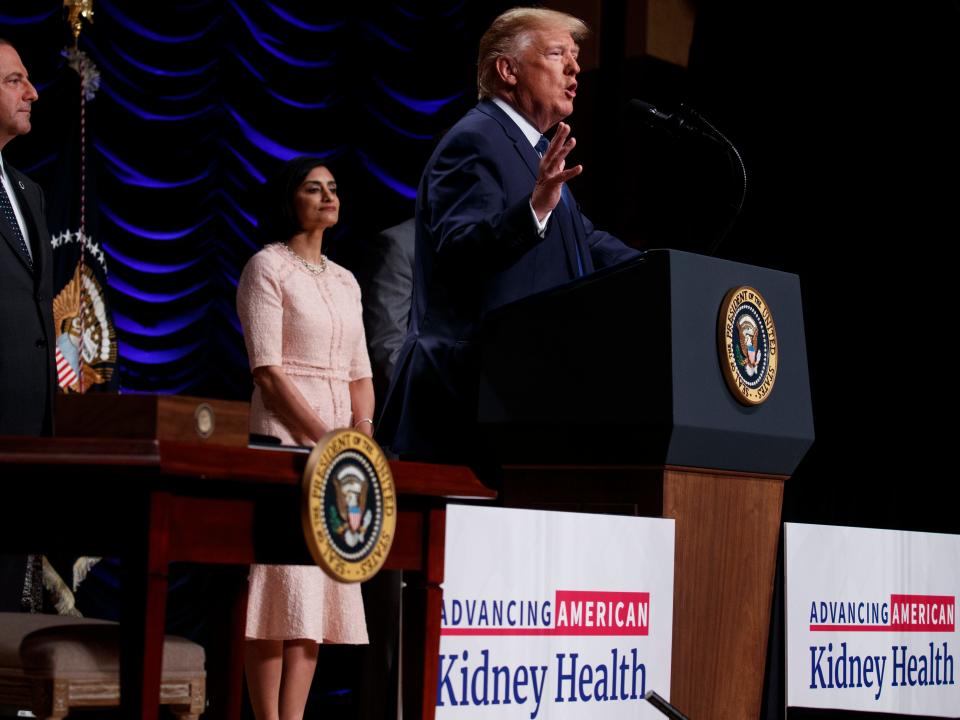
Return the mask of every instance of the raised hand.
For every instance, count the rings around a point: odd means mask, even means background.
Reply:
[[[563,183],[580,174],[583,169],[582,165],[577,165],[569,169],[565,169],[565,158],[577,143],[571,135],[571,129],[568,124],[560,122],[554,136],[540,161],[538,177],[531,198],[531,204],[538,219],[542,221],[544,217],[556,207],[561,197]]]

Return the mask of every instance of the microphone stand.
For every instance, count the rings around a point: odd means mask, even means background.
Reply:
[[[653,690],[648,690],[644,696],[645,700],[658,709],[662,713],[673,720],[688,720],[690,719]]]
[[[747,188],[747,172],[741,155],[733,143],[718,129],[708,120],[696,111],[685,104],[681,104],[681,110],[710,130],[714,137],[718,138],[726,148],[728,160],[733,174],[737,174],[737,169],[741,178],[741,192],[739,200],[730,219],[710,246],[707,253],[710,256],[714,256],[720,245],[732,228],[742,209],[745,200]],[[734,157],[737,164],[733,163]]]
[[[738,203],[729,205],[734,212],[709,247],[707,254],[713,256],[732,228],[742,209],[745,200],[747,188],[747,173],[742,157],[735,146],[718,128],[692,108],[683,103],[679,113],[665,113],[643,100],[634,99],[628,102],[628,107],[639,114],[642,122],[646,125],[664,130],[675,137],[697,135],[723,147],[731,170],[731,176],[739,174],[741,187]]]

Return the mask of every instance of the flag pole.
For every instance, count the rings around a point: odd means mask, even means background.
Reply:
[[[81,394],[85,392],[85,381],[83,369],[83,342],[85,326],[83,274],[87,247],[86,214],[86,100],[92,98],[96,88],[90,86],[99,84],[99,77],[96,83],[90,83],[91,76],[96,74],[96,69],[89,57],[79,49],[79,38],[84,26],[83,21],[93,24],[93,0],[64,0],[64,6],[67,10],[67,21],[74,37],[73,48],[65,52],[70,66],[80,75],[80,164],[80,189],[79,212],[80,251],[78,267],[80,282],[79,293],[80,350],[78,369],[78,390]]]

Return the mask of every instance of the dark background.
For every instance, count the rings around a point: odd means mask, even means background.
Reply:
[[[749,179],[744,209],[714,252],[721,257],[798,273],[802,282],[817,441],[786,489],[784,520],[950,532],[960,530],[952,483],[955,388],[953,246],[958,239],[957,98],[960,15],[956,1],[902,4],[699,1],[686,65],[636,51],[631,20],[647,3],[618,1],[551,3],[589,16],[598,30],[588,43],[573,126],[585,172],[572,186],[590,218],[638,247],[671,247],[706,253],[721,237],[740,189],[723,153],[713,144],[675,138],[640,125],[624,105],[636,96],[669,111],[689,103],[721,129],[742,153]],[[88,108],[88,153],[98,197],[88,200],[110,263],[110,299],[118,323],[121,387],[128,392],[173,392],[246,399],[251,383],[233,303],[237,276],[255,247],[256,187],[291,154],[329,153],[343,196],[342,222],[328,248],[332,257],[362,273],[365,241],[374,233],[412,215],[412,193],[435,136],[475,103],[475,44],[486,25],[507,3],[359,3],[180,1],[163,4],[97,0],[95,23],[80,40],[103,74],[103,86]],[[0,4],[0,35],[14,41],[40,91],[32,133],[9,144],[4,157],[49,189],[56,185],[60,155],[75,151],[68,130],[78,104],[75,82],[58,54],[68,40],[59,0]],[[768,716],[783,715],[778,662],[770,661]],[[780,658],[778,620],[774,612],[771,657]]]

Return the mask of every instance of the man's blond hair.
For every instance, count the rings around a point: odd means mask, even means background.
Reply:
[[[519,7],[507,11],[496,18],[480,40],[478,56],[478,95],[480,99],[488,99],[495,96],[500,83],[496,67],[497,59],[504,56],[516,58],[531,40],[531,33],[538,30],[560,28],[568,32],[576,43],[582,42],[589,33],[589,28],[582,20],[563,12],[541,8]]]

